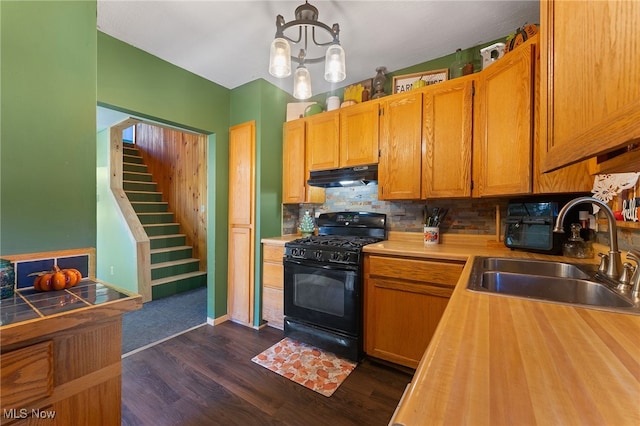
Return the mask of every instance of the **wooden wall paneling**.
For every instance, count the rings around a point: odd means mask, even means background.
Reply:
[[[146,165],[164,198],[168,203],[175,216],[175,220],[181,224],[181,232],[186,235],[187,244],[193,246],[193,257],[200,259],[200,270],[207,271],[207,236],[206,217],[207,193],[207,136],[169,128],[165,128],[144,123],[136,125],[136,144],[141,151]]]

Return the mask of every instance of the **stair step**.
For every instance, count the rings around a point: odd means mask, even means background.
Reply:
[[[131,144],[123,143],[123,154],[126,155],[136,156],[140,156],[140,153],[138,148],[133,144]]]
[[[174,235],[152,236],[149,237],[151,250],[155,249],[172,247],[179,246],[184,246],[186,243],[186,234],[172,234]]]
[[[126,194],[129,200],[133,202],[135,201],[146,202],[159,202],[163,201],[161,192],[144,191],[125,191]]]
[[[174,212],[149,212],[147,213],[138,213],[137,215],[140,221],[140,223],[144,225],[149,224],[172,223],[174,218]]]
[[[133,191],[152,192],[156,192],[157,188],[157,183],[153,182],[147,182],[131,181],[123,180],[123,189],[126,191]]]
[[[172,235],[180,232],[180,223],[173,223],[160,223],[144,224],[143,226],[148,236]]]
[[[188,258],[192,258],[193,247],[185,245],[183,246],[178,246],[163,248],[155,249],[151,250],[151,263],[154,264],[176,260]]]
[[[123,162],[123,171],[128,172],[148,173],[148,169],[147,165],[143,164],[131,163]]]
[[[151,281],[152,291],[152,300],[173,295],[181,292],[203,287],[207,285],[207,273],[205,272],[200,271],[190,273],[182,274],[175,276]]]
[[[123,152],[123,162],[129,163],[140,164],[144,164],[144,161],[141,155],[132,155],[124,154]]]
[[[199,271],[199,266],[200,262],[199,259],[191,258],[183,259],[159,263],[151,265],[151,276],[152,280],[155,280],[186,273]]]
[[[168,202],[130,202],[136,213],[155,212],[168,212]]]
[[[142,173],[138,172],[134,172],[124,171],[123,174],[123,180],[141,182],[152,182],[153,178],[151,174],[147,172]]]

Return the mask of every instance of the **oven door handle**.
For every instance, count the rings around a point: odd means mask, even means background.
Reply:
[[[323,264],[311,261],[304,261],[293,259],[285,259],[284,262],[302,266],[332,270],[352,271],[357,272],[358,270],[358,265],[334,264]]]

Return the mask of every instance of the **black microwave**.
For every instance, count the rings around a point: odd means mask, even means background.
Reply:
[[[536,201],[523,199],[525,200],[511,200],[507,206],[507,216],[505,222],[505,232],[504,243],[508,248],[548,254],[561,254],[563,242],[567,240],[567,234],[570,224],[577,221],[577,212],[566,217],[563,223],[565,234],[553,232],[559,209],[565,204],[558,201]]]

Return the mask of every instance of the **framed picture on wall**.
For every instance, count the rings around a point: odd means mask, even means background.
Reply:
[[[427,86],[428,85],[434,84],[448,80],[448,68],[421,72],[397,76],[393,76],[392,83],[393,94],[406,92],[412,89],[415,82],[419,80],[425,81]]]

